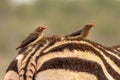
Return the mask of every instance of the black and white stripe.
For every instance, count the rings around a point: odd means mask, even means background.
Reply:
[[[120,52],[114,50],[116,49],[112,48],[105,47],[99,44],[88,40],[78,39],[70,39],[53,36],[54,37],[45,37],[38,42],[39,43],[33,46],[30,46],[21,50],[16,58],[11,63],[7,70],[4,80],[48,80],[120,80],[120,55],[119,57]],[[12,73],[14,77],[11,77]]]

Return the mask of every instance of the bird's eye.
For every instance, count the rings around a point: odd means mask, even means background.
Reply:
[[[40,27],[41,31],[43,28],[44,27]]]

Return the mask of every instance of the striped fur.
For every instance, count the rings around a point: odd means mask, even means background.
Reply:
[[[117,51],[115,51],[115,48],[111,48],[105,47],[99,44],[92,41],[81,39],[67,39],[67,38],[52,36],[54,37],[45,37],[39,41],[36,45],[27,47],[21,50],[17,56],[11,63],[6,72],[6,74],[4,80],[120,80],[120,53],[117,49]]]

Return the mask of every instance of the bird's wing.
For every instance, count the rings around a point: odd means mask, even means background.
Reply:
[[[37,39],[39,35],[40,34],[35,33],[34,34],[30,34],[24,41],[23,39],[21,46],[25,46],[30,43]]]
[[[76,31],[68,35],[69,36],[73,37],[71,36],[77,36],[81,34],[82,30],[77,30],[79,31]]]

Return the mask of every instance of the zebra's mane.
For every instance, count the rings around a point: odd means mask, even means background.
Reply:
[[[76,38],[68,38],[64,36],[59,36],[55,35],[51,36],[45,36],[35,44],[34,45],[30,45],[23,48],[17,53],[20,54],[22,53],[23,55],[24,53],[27,49],[31,47],[32,48],[37,47],[35,46],[39,46],[36,48],[37,50],[41,48],[39,47],[41,47],[48,42],[49,42],[49,44],[46,48],[50,47],[50,46],[55,44],[56,42],[60,42],[65,41],[63,42],[68,41],[79,41],[77,42],[82,41],[92,44],[93,46],[94,44],[94,46],[99,48],[99,47],[110,51],[120,56],[120,46],[110,47],[105,46],[96,42],[86,39]],[[72,49],[75,48],[73,49],[77,49],[77,46],[76,45],[72,45]],[[83,47],[85,46],[81,46],[81,48]],[[26,52],[25,54],[27,54]]]
[[[108,49],[113,50],[111,48],[107,47],[104,46],[100,44],[93,41],[87,39],[75,38],[69,38],[62,36],[58,36],[55,35],[51,36],[45,36],[34,45],[30,45],[23,48],[18,52],[19,54],[23,53],[30,47],[35,48],[33,47],[38,46],[38,48],[41,47],[48,42],[49,42],[49,46],[50,46],[57,42],[66,41],[82,41],[90,43],[96,46],[101,46],[105,48],[106,49]]]

